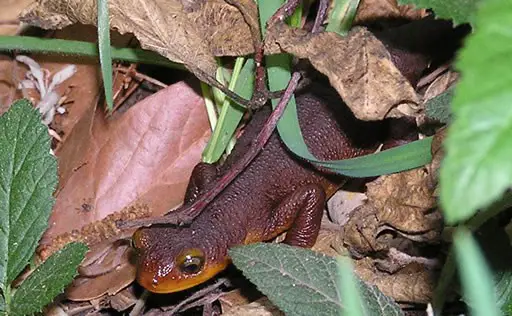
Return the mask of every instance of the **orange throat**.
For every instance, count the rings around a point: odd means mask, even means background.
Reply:
[[[207,265],[202,271],[194,275],[185,275],[173,272],[170,273],[163,277],[158,277],[156,272],[145,270],[139,267],[137,274],[137,281],[147,290],[154,293],[172,293],[182,291],[191,288],[208,280],[226,268],[230,262],[230,258],[227,258],[223,261]]]

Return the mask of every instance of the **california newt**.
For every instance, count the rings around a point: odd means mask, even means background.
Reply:
[[[180,291],[204,282],[226,268],[229,263],[228,250],[232,246],[270,240],[287,230],[285,243],[302,247],[311,247],[317,238],[326,197],[333,193],[343,180],[343,177],[327,173],[292,155],[274,132],[263,150],[247,168],[187,227],[154,226],[137,230],[133,237],[133,243],[138,252],[138,282],[148,290],[158,293],[167,293]],[[372,123],[357,121],[332,88],[327,89],[318,85],[313,88],[307,87],[308,92],[298,92],[296,96],[300,126],[309,149],[316,157],[326,160],[350,158],[375,151],[387,132],[386,123]],[[185,203],[189,203],[198,197],[203,190],[207,190],[215,183],[215,179],[224,173],[249,147],[270,113],[270,109],[263,109],[255,114],[224,164],[220,165],[200,163],[194,168],[185,196]]]

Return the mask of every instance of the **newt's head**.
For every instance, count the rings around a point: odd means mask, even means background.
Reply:
[[[230,261],[227,255],[227,250],[211,241],[197,234],[195,230],[187,228],[156,227],[140,228],[133,235],[133,246],[137,252],[138,259],[137,280],[143,287],[152,292],[159,293],[169,293],[181,291],[202,283],[211,278],[226,268]]]

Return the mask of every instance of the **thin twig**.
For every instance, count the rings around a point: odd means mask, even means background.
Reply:
[[[281,6],[276,12],[267,22],[267,28],[275,24],[276,23],[284,21],[284,20],[292,15],[300,4],[302,2],[299,0],[289,0]]]
[[[20,23],[19,19],[14,19],[10,20],[0,20],[0,25],[10,25],[15,26],[20,24]]]
[[[153,84],[160,87],[164,88],[168,87],[168,85],[163,83],[160,81],[151,77],[141,73],[133,70],[127,67],[119,66],[118,66],[113,69],[125,74],[129,74],[136,78],[140,80],[144,80]]]
[[[184,307],[190,307],[188,308],[194,307],[199,305],[192,305],[189,303],[193,303],[192,304],[197,300],[202,298],[216,290],[225,284],[229,284],[229,280],[226,278],[219,278],[219,280],[213,284],[206,287],[194,293],[194,294],[180,302],[180,303],[172,307],[170,314],[172,315],[180,311]]]
[[[135,305],[129,314],[129,316],[137,316],[142,315],[143,312],[146,305],[146,302],[149,296],[150,292],[146,290],[144,290],[144,291],[137,301]]]
[[[329,9],[330,1],[328,0],[320,0],[319,6],[316,18],[313,26],[312,31],[313,34],[318,33],[322,31],[322,25],[326,19],[327,15],[328,7]]]

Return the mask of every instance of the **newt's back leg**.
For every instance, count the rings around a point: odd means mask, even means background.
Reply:
[[[312,247],[315,242],[319,232],[326,197],[324,189],[320,185],[314,184],[310,184],[299,188],[282,201],[273,213],[264,234],[266,239],[270,239],[275,237],[284,231],[288,230],[286,237],[284,242],[290,245],[304,247]]]

